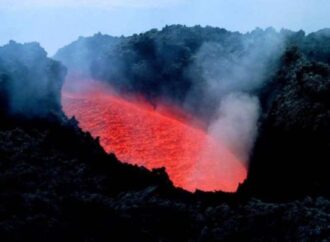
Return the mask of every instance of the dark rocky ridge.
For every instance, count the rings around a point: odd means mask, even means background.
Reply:
[[[330,194],[329,164],[330,150],[330,66],[327,64],[309,60],[296,49],[292,49],[282,58],[283,65],[276,77],[266,90],[264,95],[269,107],[265,107],[258,138],[254,148],[247,183],[252,186],[253,193],[257,194],[262,197],[287,199],[305,195]]]
[[[330,221],[330,202],[323,197],[305,199],[286,203],[266,203],[255,199],[239,200],[220,194],[191,194],[172,188],[164,171],[149,172],[142,168],[127,166],[118,162],[115,157],[106,155],[95,141],[88,135],[75,128],[75,123],[50,128],[48,123],[45,128],[20,127],[1,129],[0,134],[1,173],[0,180],[0,233],[1,241],[107,241],[111,240],[130,241],[285,241],[300,241],[307,240],[318,241],[329,238],[330,232],[328,225]]]
[[[274,67],[278,58],[284,50],[282,42],[283,36],[296,36],[294,32],[278,34],[274,29],[270,28],[264,31],[259,29],[247,34],[242,34],[238,32],[232,32],[219,28],[196,26],[192,28],[179,25],[171,25],[159,30],[154,29],[147,32],[126,37],[113,37],[99,33],[91,37],[84,38],[82,37],[59,50],[54,57],[68,67],[70,75],[77,75],[81,78],[90,78],[108,83],[117,91],[125,95],[138,94],[143,96],[152,103],[156,105],[159,100],[177,105],[186,111],[198,117],[207,123],[214,117],[222,95],[208,95],[208,79],[218,79],[218,77],[244,79],[244,77],[237,76],[233,70],[233,66],[238,65],[241,59],[249,57],[254,59],[247,64],[242,62],[243,70],[258,73],[264,66],[268,69]],[[254,94],[258,88],[251,87],[242,80],[242,87],[240,91]],[[264,55],[261,49],[279,49],[275,52],[271,51]],[[269,78],[267,72],[262,79]]]
[[[1,118],[5,117],[22,116],[26,118],[30,118],[48,116],[52,112],[59,112],[61,107],[60,98],[61,100],[61,89],[67,70],[62,64],[51,59],[47,58],[47,53],[40,47],[38,43],[31,43],[22,45],[12,41],[7,45],[0,48],[0,92],[1,98],[0,102],[1,106]]]
[[[87,38],[82,37],[59,50],[54,57],[68,67],[70,74],[100,80],[111,84],[117,91],[125,94],[136,93],[143,95],[149,101],[157,104],[159,99],[179,106],[208,123],[213,119],[218,108],[218,104],[223,96],[220,89],[216,95],[211,95],[207,88],[210,80],[218,80],[227,79],[236,80],[235,87],[240,86],[237,91],[259,96],[262,88],[274,78],[280,57],[284,54],[286,48],[297,46],[308,58],[330,64],[330,48],[329,43],[330,35],[329,28],[308,34],[301,30],[296,32],[284,29],[278,32],[271,28],[263,30],[258,28],[247,33],[232,32],[222,28],[194,26],[171,25],[159,30],[154,29],[147,32],[126,37],[114,37],[99,33]]]

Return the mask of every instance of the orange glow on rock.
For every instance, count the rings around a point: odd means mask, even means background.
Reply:
[[[119,160],[132,164],[136,164],[150,169],[164,167],[175,186],[191,191],[197,190],[210,191],[220,190],[230,192],[235,191],[240,183],[246,178],[246,168],[223,144],[209,136],[201,129],[189,124],[188,119],[179,113],[176,107],[172,113],[171,108],[164,105],[165,108],[156,109],[145,102],[128,100],[117,95],[96,83],[92,89],[76,92],[64,91],[62,99],[64,110],[68,116],[76,116],[82,129],[90,132],[95,137],[100,137],[101,144],[106,151],[115,153]]]

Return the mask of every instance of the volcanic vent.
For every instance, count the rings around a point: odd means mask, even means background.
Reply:
[[[100,137],[101,144],[107,152],[113,152],[121,160],[128,163],[144,166],[149,169],[165,167],[174,185],[192,191],[197,189],[207,191],[221,190],[231,192],[235,191],[240,183],[246,178],[246,169],[241,161],[236,158],[222,143],[209,136],[202,130],[193,125],[191,120],[178,114],[176,107],[163,106],[163,108],[156,108],[145,102],[124,98],[97,82],[93,82],[92,88],[86,88],[73,91],[66,88],[63,92],[62,102],[67,115],[76,117],[79,121],[81,127],[96,137]]]

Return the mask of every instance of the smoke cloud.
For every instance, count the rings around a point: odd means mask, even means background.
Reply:
[[[211,123],[208,129],[208,133],[213,136],[216,140],[220,140],[227,145],[228,148],[242,161],[247,161],[249,158],[251,148],[252,149],[257,133],[257,124],[260,113],[260,106],[258,98],[244,93],[232,93],[225,97],[224,97],[219,108],[218,114],[218,118]]]
[[[195,61],[190,68],[191,78],[198,77],[193,83],[198,83],[199,76],[195,72],[201,72],[202,77],[206,82],[202,86],[203,96],[208,97],[208,101],[212,101],[207,105],[215,107],[216,112],[213,113],[207,130],[210,135],[223,143],[246,165],[249,159],[250,153],[257,135],[258,127],[258,121],[260,116],[261,110],[258,93],[267,83],[276,69],[279,60],[284,50],[284,37],[278,34],[270,28],[265,31],[258,29],[246,35],[240,43],[240,47],[233,50],[218,43],[212,42],[204,43],[197,54]],[[187,95],[186,105],[190,105],[189,103],[194,102],[195,91]]]

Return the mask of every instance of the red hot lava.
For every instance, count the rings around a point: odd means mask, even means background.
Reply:
[[[211,191],[219,190],[231,192],[235,191],[240,183],[246,178],[246,169],[238,159],[220,142],[215,140],[200,129],[196,128],[181,117],[169,111],[167,106],[167,112],[161,112],[144,102],[136,101],[130,101],[102,88],[98,88],[96,84],[93,90],[76,92],[63,91],[63,103],[65,112],[70,116],[74,115],[79,121],[81,127],[96,137],[100,137],[101,144],[107,152],[113,152],[121,160],[128,163],[144,166],[149,169],[165,167],[174,185],[192,191],[196,190]]]

